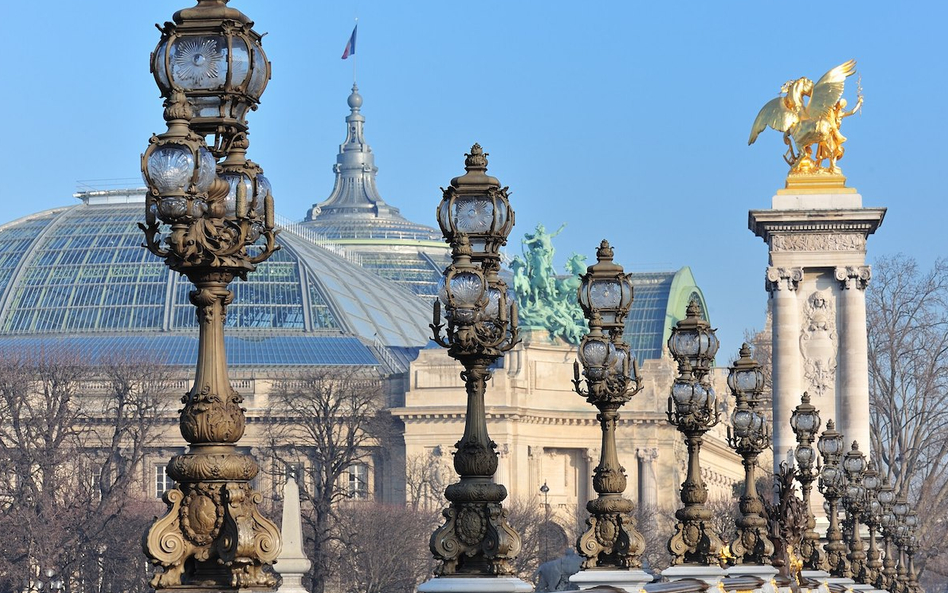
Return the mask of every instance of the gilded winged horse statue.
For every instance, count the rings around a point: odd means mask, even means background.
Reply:
[[[815,84],[811,79],[804,77],[786,82],[781,89],[782,94],[765,104],[754,121],[748,143],[753,144],[761,132],[768,126],[783,133],[784,141],[789,148],[783,157],[791,167],[791,174],[824,172],[832,174],[841,173],[836,163],[843,156],[845,137],[839,132],[842,119],[855,113],[862,107],[863,99],[860,87],[856,106],[851,111],[846,111],[847,102],[842,97],[846,78],[855,73],[856,60],[850,60],[826,72]],[[829,160],[829,167],[821,167],[823,160]],[[815,157],[812,148],[813,144],[817,146]],[[804,97],[809,97],[808,101],[804,104]]]

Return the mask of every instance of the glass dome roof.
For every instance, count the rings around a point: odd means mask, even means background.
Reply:
[[[191,282],[175,274],[141,246],[143,238],[137,224],[143,217],[142,190],[80,193],[81,205],[42,212],[0,226],[0,348],[18,345],[44,349],[71,344],[106,357],[113,349],[148,348],[174,364],[189,364],[196,355],[197,324],[193,307],[188,300]],[[239,365],[378,364],[375,352],[382,347],[407,348],[423,346],[429,339],[430,308],[421,299],[287,228],[277,238],[283,247],[245,280],[231,283],[235,298],[226,317],[229,362]]]

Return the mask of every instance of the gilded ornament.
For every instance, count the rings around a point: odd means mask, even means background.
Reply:
[[[760,133],[769,127],[783,133],[783,139],[788,148],[783,157],[791,167],[790,176],[801,175],[829,175],[842,176],[837,161],[843,157],[846,138],[841,134],[840,129],[843,119],[852,115],[861,109],[864,100],[859,86],[856,106],[847,112],[847,101],[842,98],[846,78],[855,74],[855,60],[850,60],[826,72],[815,84],[811,79],[803,77],[784,83],[780,90],[781,94],[764,105],[753,123],[748,143],[753,144]],[[828,166],[821,166],[826,159]]]

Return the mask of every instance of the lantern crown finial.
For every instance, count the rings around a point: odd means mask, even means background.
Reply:
[[[829,419],[826,426],[827,431],[830,431],[835,430],[835,423],[833,419]]]
[[[597,259],[600,261],[606,261],[610,262],[613,261],[614,255],[614,251],[607,240],[603,239],[597,251]]]
[[[485,153],[479,143],[475,143],[471,148],[471,152],[465,154],[465,171],[478,170],[486,171],[488,162],[486,157],[489,156],[489,153]]]

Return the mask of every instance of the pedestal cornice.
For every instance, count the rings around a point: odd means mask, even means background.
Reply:
[[[793,234],[823,234],[856,233],[864,237],[874,233],[881,224],[886,212],[886,208],[860,208],[858,209],[811,209],[797,210],[781,209],[753,210],[749,211],[749,229],[771,246],[773,236]]]

